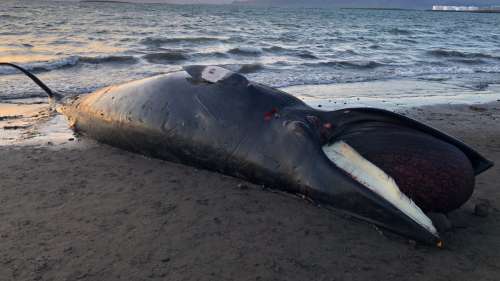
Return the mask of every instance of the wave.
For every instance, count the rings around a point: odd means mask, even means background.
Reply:
[[[115,56],[99,56],[95,57],[75,56],[70,56],[58,59],[47,61],[40,61],[24,63],[19,63],[20,66],[30,71],[37,72],[46,72],[58,69],[66,68],[76,66],[80,64],[109,64],[113,63],[128,64],[133,64],[138,62],[137,58],[130,56]],[[18,74],[18,71],[9,67],[0,67],[0,75]]]
[[[218,66],[222,67],[237,73],[246,74],[255,73],[261,70],[265,69],[265,67],[263,64],[259,63],[238,64],[236,64],[238,63],[234,64],[219,64]]]
[[[487,90],[485,89],[489,88],[490,84],[486,82],[478,82],[470,85],[469,88],[474,89],[472,90],[482,91]]]
[[[254,73],[264,69],[265,68],[263,64],[257,63],[253,63],[249,64],[241,64],[237,72],[244,74]]]
[[[143,56],[142,58],[149,62],[149,63],[160,64],[170,63],[189,59],[187,55],[181,51],[166,51],[168,52],[154,53],[148,54]]]
[[[262,54],[263,50],[259,48],[255,47],[246,46],[244,47],[239,47],[233,48],[227,51],[228,53],[237,55],[248,56],[257,56]]]
[[[500,59],[500,57],[494,56],[489,54],[481,53],[475,53],[463,52],[454,50],[440,49],[436,49],[428,51],[427,50],[427,54],[437,57],[452,58],[474,58],[495,59]]]
[[[228,54],[224,52],[214,51],[212,52],[195,52],[191,54],[193,56],[191,57],[200,58],[228,58],[230,57],[229,54]]]
[[[447,75],[463,74],[484,73],[500,73],[500,66],[496,65],[495,66],[490,66],[473,67],[457,66],[424,66],[409,68],[395,70],[396,76],[409,77],[440,74]]]
[[[397,42],[407,43],[412,44],[418,44],[418,41],[413,39],[405,38],[401,38],[403,39],[399,39]]]
[[[79,61],[83,63],[95,64],[108,63],[128,63],[132,64],[138,62],[138,59],[132,56],[116,56],[110,55],[112,56],[89,57],[81,57],[80,56]]]
[[[372,61],[322,61],[324,62],[312,63],[308,63],[302,64],[311,67],[335,67],[344,68],[365,69],[373,69],[379,67],[384,66],[384,64],[378,62]]]
[[[305,59],[319,59],[313,52],[305,50],[303,51],[290,49],[278,46],[270,46],[272,47],[267,47],[262,49],[263,51],[268,52],[275,54],[281,54],[293,56]]]
[[[3,32],[0,32],[0,35],[4,35],[8,36],[13,35],[25,35],[29,33],[30,32],[22,31],[23,32],[19,31],[7,31]]]
[[[20,66],[30,71],[37,72],[42,72],[49,71],[61,68],[73,66],[77,64],[79,60],[79,56],[71,56],[65,58],[42,62],[19,63]],[[16,74],[20,72],[10,67],[0,67],[0,74]]]
[[[307,51],[302,51],[304,52],[301,52],[295,55],[297,56],[297,57],[305,59],[312,59],[314,60],[319,59],[318,57],[311,52]]]
[[[164,38],[152,37],[148,37],[141,40],[140,43],[147,46],[151,46],[155,47],[160,46],[165,44],[188,43],[195,43],[193,44],[200,43],[198,44],[205,43],[224,41],[228,39],[226,38],[210,37],[182,37]]]
[[[395,35],[408,35],[412,34],[412,31],[404,29],[398,28],[393,28],[388,30],[388,33]]]
[[[11,20],[24,19],[25,17],[16,16],[7,14],[0,14],[0,19],[6,19]]]
[[[277,46],[273,46],[269,47],[263,48],[264,51],[274,53],[279,53],[277,54],[289,51],[289,49],[283,47]]]
[[[450,60],[453,62],[465,64],[475,65],[476,64],[483,64],[486,62],[482,59],[478,58],[457,58]]]
[[[209,53],[204,53],[204,55],[210,56],[218,58],[228,58],[229,56],[229,55],[223,52],[211,52]]]

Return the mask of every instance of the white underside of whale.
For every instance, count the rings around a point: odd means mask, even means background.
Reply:
[[[327,145],[323,146],[323,150],[327,157],[338,167],[351,175],[353,179],[357,181],[386,200],[391,204],[418,224],[426,229],[438,238],[439,235],[431,220],[415,203],[400,190],[394,179],[387,174],[381,169],[366,159],[353,148],[343,141],[339,141],[331,145]]]

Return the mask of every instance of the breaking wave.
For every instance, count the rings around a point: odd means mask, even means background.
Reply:
[[[29,71],[39,72],[50,71],[56,69],[73,66],[77,64],[79,60],[79,56],[72,56],[64,58],[50,61],[42,62],[20,63],[18,64]],[[19,73],[19,71],[9,67],[4,67],[0,66],[0,74],[15,74]]]
[[[273,54],[288,55],[297,57],[305,59],[318,59],[318,58],[313,52],[305,50],[298,50],[290,49],[279,46],[270,46],[272,47],[267,47],[262,49],[263,51],[268,52]]]
[[[217,66],[219,66],[241,74],[246,74],[259,72],[261,70],[265,69],[265,65],[264,65],[260,63],[246,63],[248,64],[242,63],[244,64],[221,64]]]
[[[400,69],[396,70],[395,73],[397,77],[412,77],[424,75],[443,74],[450,74],[452,75],[459,74],[488,73],[500,73],[500,66],[496,65],[488,66],[475,67],[453,66],[438,66],[424,65],[419,67]]]
[[[482,59],[478,58],[457,58],[450,61],[463,64],[477,65],[475,64],[483,64],[486,62]]]
[[[373,69],[379,67],[384,66],[384,64],[378,62],[372,61],[322,61],[324,62],[312,63],[305,63],[304,65],[311,67],[333,67],[344,68],[365,69]]]
[[[22,67],[30,71],[37,72],[45,72],[63,68],[72,67],[81,64],[109,64],[113,63],[130,64],[136,63],[138,59],[132,56],[99,56],[95,57],[75,56],[69,56],[64,58],[47,61],[42,61],[23,63],[17,63]],[[0,67],[0,75],[17,74],[18,71],[9,67]]]
[[[388,30],[388,33],[395,35],[409,35],[413,33],[409,30],[398,28],[393,28]]]
[[[495,59],[500,59],[500,57],[494,56],[489,54],[481,53],[474,53],[462,52],[453,50],[441,49],[435,49],[427,52],[427,54],[437,57],[448,58],[474,58]]]
[[[263,50],[269,52],[273,53],[277,53],[279,54],[290,50],[283,47],[277,46],[272,46],[270,47],[263,48]]]
[[[241,64],[237,72],[244,74],[253,73],[257,72],[264,69],[266,67],[262,64],[258,63],[254,63],[250,64]]]
[[[259,48],[255,47],[245,46],[247,47],[239,47],[228,50],[228,53],[237,55],[250,56],[256,56],[262,54],[263,50]]]
[[[24,19],[24,17],[17,16],[6,14],[0,14],[0,19],[14,20],[15,19]]]
[[[318,57],[311,52],[307,51],[302,51],[304,52],[299,52],[296,56],[303,59],[314,59],[312,60],[320,59]]]
[[[148,54],[143,56],[143,60],[144,59],[148,62],[156,64],[162,64],[169,63],[186,60],[188,59],[188,57],[184,52],[180,51],[167,51],[169,52],[154,53]]]
[[[132,56],[102,56],[98,57],[79,57],[79,61],[83,63],[95,64],[108,63],[128,63],[132,64],[137,62],[139,60],[138,59]]]
[[[218,41],[222,42],[228,39],[229,38],[207,37],[182,37],[164,38],[152,37],[148,37],[141,40],[140,43],[147,46],[160,46],[166,44],[186,43],[199,44],[214,42],[218,42]]]

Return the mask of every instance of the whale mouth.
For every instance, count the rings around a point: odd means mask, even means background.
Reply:
[[[394,179],[378,167],[366,159],[353,148],[343,141],[338,141],[330,145],[323,146],[323,151],[331,162],[350,176],[354,180],[385,200],[417,224],[438,238],[439,234],[431,220],[422,210],[422,209],[400,190]]]

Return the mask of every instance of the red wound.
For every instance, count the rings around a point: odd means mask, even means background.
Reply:
[[[272,108],[272,110],[268,112],[267,111],[264,115],[264,119],[265,121],[269,121],[274,117],[277,115],[278,111],[276,108]]]

